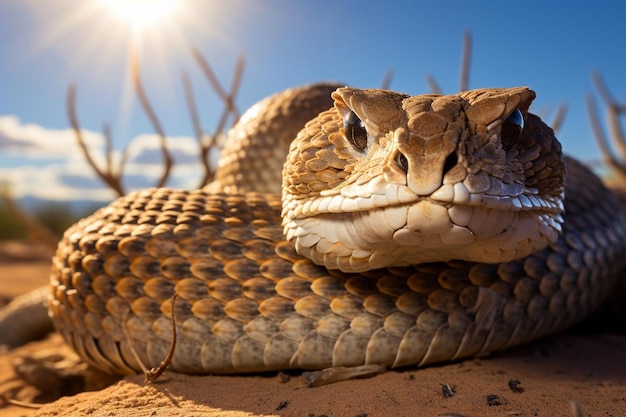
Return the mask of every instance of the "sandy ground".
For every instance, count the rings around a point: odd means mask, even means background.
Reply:
[[[486,358],[468,360],[447,365],[385,373],[371,378],[337,383],[317,388],[307,388],[299,375],[238,376],[234,377],[188,376],[166,372],[163,379],[154,384],[144,384],[142,376],[127,377],[101,390],[58,398],[63,390],[53,382],[46,383],[44,388],[35,388],[16,377],[11,364],[17,360],[44,352],[66,357],[73,355],[56,335],[0,355],[0,395],[24,401],[49,403],[39,409],[29,409],[0,403],[0,416],[203,416],[249,416],[253,415],[302,416],[452,416],[573,416],[572,401],[577,402],[582,416],[626,416],[626,337],[614,333],[586,334],[571,331],[543,341]],[[14,296],[47,283],[49,271],[45,255],[31,258],[19,255],[19,246],[12,246],[13,255],[7,256],[6,246],[0,246],[0,302],[5,302]],[[88,373],[90,388],[99,388],[113,381],[98,374]]]

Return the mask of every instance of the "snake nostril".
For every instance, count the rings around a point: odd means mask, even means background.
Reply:
[[[408,161],[404,154],[400,152],[398,152],[396,156],[396,162],[397,164],[403,172],[407,173],[408,171]]]
[[[443,175],[447,174],[453,167],[457,165],[458,161],[458,158],[456,152],[453,152],[447,157],[444,163],[443,171]]]

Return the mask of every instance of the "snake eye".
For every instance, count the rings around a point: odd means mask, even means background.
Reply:
[[[367,147],[368,137],[365,125],[352,110],[344,115],[344,133],[346,137],[358,151],[363,151]]]
[[[397,164],[404,173],[408,173],[408,161],[405,155],[400,152],[396,155],[396,162]]]
[[[502,147],[507,150],[511,148],[517,140],[520,137],[524,127],[524,119],[522,113],[517,109],[509,115],[502,125],[501,131],[501,135]]]

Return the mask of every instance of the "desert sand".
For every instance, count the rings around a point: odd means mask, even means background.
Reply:
[[[189,376],[168,372],[156,383],[146,385],[141,374],[120,379],[89,373],[89,388],[98,390],[58,398],[63,388],[50,383],[44,388],[35,388],[16,376],[11,363],[42,352],[52,352],[64,358],[73,355],[56,334],[0,355],[0,395],[21,401],[47,403],[37,410],[5,404],[0,399],[0,416],[268,416],[452,416],[575,416],[576,403],[581,416],[626,416],[626,336],[610,332],[593,333],[574,329],[539,342],[482,358],[423,368],[387,372],[371,378],[341,382],[316,388],[308,388],[299,373],[246,376]],[[27,245],[0,245],[0,302],[5,303],[15,296],[48,283],[49,265],[45,251],[36,256],[26,256],[30,251]],[[76,386],[79,392],[85,387]]]

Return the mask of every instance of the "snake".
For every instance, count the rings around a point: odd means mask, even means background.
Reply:
[[[312,370],[380,364],[389,368],[417,366],[479,356],[536,340],[578,323],[603,304],[619,280],[625,257],[626,221],[613,194],[589,168],[565,154],[552,129],[528,110],[536,94],[527,87],[477,89],[452,95],[411,95],[387,90],[351,88],[328,82],[292,88],[273,95],[252,106],[230,130],[212,184],[193,190],[156,188],[132,192],[67,229],[54,256],[49,311],[55,328],[86,363],[113,374],[133,374],[162,361],[172,346],[173,330],[178,334],[170,369],[187,374],[241,374],[293,369]]]

